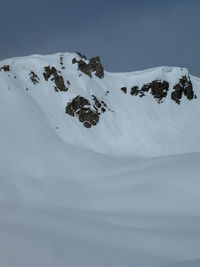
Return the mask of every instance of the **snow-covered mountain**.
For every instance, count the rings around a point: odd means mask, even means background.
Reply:
[[[66,143],[91,149],[99,152],[113,154],[127,154],[149,156],[153,156],[200,151],[200,125],[198,121],[200,114],[200,80],[188,74],[188,70],[184,68],[161,67],[132,73],[109,73],[105,71],[98,57],[88,60],[80,54],[67,53],[48,56],[42,56],[36,55],[23,58],[16,58],[4,61],[0,63],[1,99],[6,98],[1,105],[2,110],[18,110],[23,101],[23,110],[31,116],[36,112],[41,112],[50,128]]]
[[[187,69],[182,67],[162,67],[130,73],[110,73],[105,71],[99,57],[88,59],[80,53],[60,53],[46,56],[35,55],[27,57],[9,59],[0,62],[0,187],[0,265],[12,267],[94,266],[98,267],[125,266],[145,267],[171,265],[176,266],[193,266],[199,263],[200,223],[199,201],[200,169],[200,126],[198,122],[200,115],[200,79],[189,74]]]

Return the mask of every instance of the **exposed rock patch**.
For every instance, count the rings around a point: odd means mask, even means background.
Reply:
[[[61,54],[60,57],[60,61],[61,69],[65,69],[63,61],[63,54]]]
[[[134,96],[144,97],[148,93],[150,92],[152,96],[156,99],[158,103],[162,103],[164,98],[166,98],[169,90],[169,84],[167,81],[155,80],[151,82],[146,84],[145,84],[140,88],[137,86],[133,86],[130,91],[130,94]],[[185,75],[179,79],[179,83],[173,86],[174,91],[171,94],[171,99],[177,103],[178,104],[180,104],[181,99],[183,95],[189,100],[191,100],[198,97],[194,94],[193,87],[193,86],[189,76]],[[125,93],[125,86],[120,89]]]
[[[109,93],[108,89],[105,94],[107,96]]]
[[[143,85],[140,91],[140,95],[141,97],[145,95],[145,92],[148,92],[150,89],[150,92],[154,97],[157,101],[159,103],[161,103],[163,99],[164,98],[166,97],[169,89],[169,83],[166,81],[162,81],[162,82],[158,80],[155,80],[150,83],[146,84]]]
[[[103,114],[106,110],[107,106],[104,101],[100,101],[95,97],[97,96],[92,95],[92,97],[94,101],[94,105],[93,106],[96,111],[100,114],[99,111],[100,113],[100,109]]]
[[[100,58],[98,57],[94,57],[88,60],[90,61],[88,62],[86,57],[78,52],[76,53],[80,56],[80,60],[78,60],[75,58],[72,59],[72,64],[78,63],[78,69],[82,72],[87,75],[91,78],[92,78],[92,72],[95,72],[95,75],[101,79],[104,77],[104,69],[100,61]]]
[[[150,83],[145,84],[140,88],[137,86],[133,86],[130,91],[130,93],[133,97],[135,94],[135,96],[139,95],[139,97],[143,97],[144,96],[148,93],[150,92],[157,101],[158,103],[162,103],[163,99],[164,98],[166,97],[169,89],[169,83],[166,81],[155,80]],[[121,89],[122,91],[122,88]]]
[[[9,72],[10,70],[10,66],[9,65],[5,65],[1,67],[0,66],[0,71],[4,70],[2,71],[6,72]]]
[[[87,57],[83,54],[77,51],[76,50],[76,54],[82,59],[88,60],[87,59]]]
[[[91,69],[89,65],[89,63],[88,65],[85,61],[82,60],[75,62],[78,63],[78,69],[82,72],[87,75],[91,78],[92,78],[92,74]]]
[[[89,128],[98,124],[99,120],[100,114],[106,111],[106,109],[107,105],[102,101],[100,101],[93,95],[92,94],[93,102],[93,109],[91,109],[91,105],[92,106],[88,99],[78,95],[72,101],[67,104],[65,111],[68,115],[73,116],[73,117],[76,116],[83,125],[84,127]]]
[[[102,107],[100,106],[102,105],[99,100],[98,100],[96,96],[92,95],[93,101],[94,99],[94,103],[93,107],[97,110]]]
[[[100,61],[100,59],[97,55],[97,57],[92,57],[94,58],[89,59],[89,65],[92,72],[95,72],[95,75],[101,79],[104,77],[104,69]]]
[[[80,96],[76,96],[72,101],[67,104],[66,109],[66,113],[72,116],[77,116],[80,122],[87,128],[91,128],[93,126],[91,125],[96,125],[99,121],[99,115],[97,111],[95,111],[91,110],[90,106],[91,106],[90,102],[85,98]]]
[[[137,96],[138,95],[140,91],[138,86],[133,86],[131,89],[130,94],[132,95],[136,95]]]
[[[182,76],[179,80],[179,83],[177,84],[173,87],[174,91],[171,94],[171,99],[175,101],[178,104],[180,104],[181,99],[184,93],[188,100],[193,100],[191,99],[197,98],[193,90],[193,86],[191,82],[190,77],[185,75],[186,76]]]
[[[122,92],[124,92],[126,95],[127,91],[127,87],[123,87],[121,88]]]
[[[55,83],[54,89],[55,87],[55,91],[67,91],[68,89],[69,88],[65,86],[64,80],[62,76],[63,75],[59,75],[57,69],[54,67],[53,67],[48,66],[44,67],[44,70],[43,75],[46,81],[48,81],[52,76],[51,80]]]
[[[32,71],[29,73],[30,79],[32,82],[32,83],[36,85],[38,83],[39,83],[40,80],[38,76]]]

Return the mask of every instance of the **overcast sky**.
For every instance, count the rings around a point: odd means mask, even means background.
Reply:
[[[200,0],[125,0],[121,1],[113,0],[23,0],[0,0],[0,59],[17,56],[21,56],[33,54],[46,54],[58,52],[63,52],[80,51],[89,56],[93,56],[100,55],[106,71],[129,71],[164,65],[175,66],[186,66],[192,74],[200,76]]]

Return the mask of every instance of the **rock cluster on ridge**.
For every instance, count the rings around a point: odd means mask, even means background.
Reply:
[[[99,57],[98,56],[96,57],[90,58],[88,61],[85,55],[83,55],[79,52],[77,52],[77,54],[80,58],[80,60],[78,60],[75,58],[72,59],[72,63],[74,64],[77,63],[78,65],[78,69],[87,75],[92,78],[92,73],[94,72],[96,76],[100,78],[101,80],[104,76],[104,70],[103,65],[102,65]]]

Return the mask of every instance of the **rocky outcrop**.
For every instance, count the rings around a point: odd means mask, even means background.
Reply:
[[[122,87],[121,89],[122,93],[123,91],[126,95],[127,91],[127,87]]]
[[[139,90],[138,86],[135,86],[131,88],[130,94],[133,95],[138,95],[141,97],[145,96],[146,94],[146,93],[150,92],[157,101],[159,103],[161,103],[164,97],[165,98],[167,95],[167,93],[169,89],[169,83],[166,81],[155,80],[150,83],[144,84]]]
[[[83,125],[84,127],[89,128],[98,124],[99,120],[100,114],[106,111],[107,106],[103,101],[99,101],[94,95],[92,95],[93,101],[93,108],[92,110],[92,106],[88,99],[78,95],[71,101],[67,104],[65,111],[68,115],[73,116],[73,117],[76,116]]]
[[[76,96],[72,101],[67,104],[65,112],[71,116],[77,116],[80,122],[87,128],[91,128],[92,125],[96,125],[99,121],[99,115],[97,111],[95,111],[91,110],[91,105],[89,101],[85,98],[80,96]]]
[[[78,69],[82,72],[87,75],[91,78],[92,78],[92,74],[90,66],[85,61],[81,60],[78,61],[74,58],[72,61],[73,64],[78,63]]]
[[[181,99],[184,94],[186,98],[190,100],[194,99],[192,98],[197,98],[193,90],[193,86],[191,82],[190,77],[185,75],[186,76],[182,76],[179,80],[179,83],[177,84],[173,87],[174,91],[171,94],[171,99],[175,101],[178,104],[180,104]]]
[[[102,111],[104,113],[106,110],[107,106],[104,101],[100,101],[95,97],[97,96],[92,95],[92,96],[94,103],[93,107],[100,115]]]
[[[104,77],[104,69],[100,61],[100,58],[98,57],[94,57],[88,60],[87,59],[85,56],[78,52],[77,53],[79,56],[80,60],[78,60],[75,58],[72,59],[72,64],[78,63],[78,69],[82,72],[87,75],[91,78],[92,78],[92,73],[94,72],[97,77],[101,79]]]
[[[87,57],[83,54],[77,51],[76,50],[76,54],[82,59],[88,60],[87,59]]]
[[[146,94],[150,92],[152,96],[156,99],[158,103],[162,103],[164,98],[166,98],[169,90],[169,84],[167,81],[155,80],[151,82],[146,84],[145,84],[140,88],[137,86],[133,86],[130,91],[131,96],[137,96],[142,97],[146,96]],[[198,97],[194,94],[193,87],[193,86],[189,76],[185,75],[179,79],[179,83],[175,84],[173,87],[174,91],[171,94],[171,99],[177,103],[178,104],[180,104],[181,99],[183,95],[189,100],[191,100]],[[126,92],[126,87],[122,87],[121,89],[125,94]]]
[[[38,76],[32,71],[29,73],[30,79],[32,82],[32,83],[36,85],[38,83],[39,83],[40,80]]]
[[[63,61],[63,54],[61,54],[60,57],[60,61],[61,69],[65,69]]]
[[[136,95],[137,96],[138,95],[140,91],[138,86],[133,86],[131,89],[130,94],[132,95]]]
[[[0,71],[4,70],[2,71],[6,72],[9,72],[10,70],[10,66],[9,65],[5,65],[1,67],[0,66]]]
[[[56,84],[55,85],[54,87],[56,92],[61,91],[67,91],[68,89],[69,88],[65,86],[64,80],[62,76],[63,75],[59,75],[57,69],[54,67],[53,67],[48,66],[44,67],[44,70],[43,75],[46,81],[48,81],[52,76],[51,81],[52,81]]]
[[[149,84],[147,86],[150,90],[151,88],[151,93],[157,101],[159,103],[161,103],[163,99],[164,98],[166,97],[169,89],[169,83],[166,81],[155,81],[157,80],[153,81]]]
[[[90,59],[89,60],[89,64],[88,64],[91,70],[91,72],[95,72],[95,75],[101,79],[104,77],[104,69],[100,61],[100,58],[98,57],[94,57]]]

